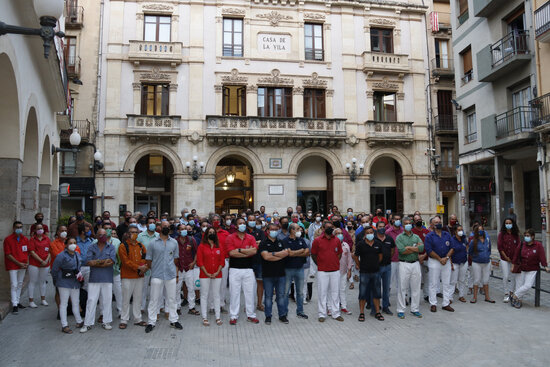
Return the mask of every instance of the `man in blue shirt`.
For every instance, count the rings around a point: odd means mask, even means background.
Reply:
[[[90,273],[90,268],[85,262],[88,250],[94,241],[91,237],[91,225],[87,223],[82,223],[77,226],[79,235],[76,237],[77,245],[81,252],[81,259],[83,259],[83,263],[81,267],[81,272],[84,278],[84,284],[82,288],[85,290],[88,290],[89,277]]]
[[[298,224],[292,223],[289,227],[289,237],[283,240],[283,246],[285,249],[289,249],[289,254],[286,260],[285,269],[286,281],[285,294],[286,308],[288,311],[288,305],[291,283],[294,282],[296,291],[297,316],[307,320],[308,316],[304,314],[303,306],[304,296],[303,288],[304,278],[304,271],[303,267],[309,254],[309,248],[302,235],[305,229],[301,229]]]
[[[451,265],[450,258],[454,251],[451,245],[452,238],[449,232],[443,231],[443,225],[439,217],[433,217],[432,222],[435,230],[426,235],[425,242],[425,250],[428,255],[429,281],[429,301],[431,305],[430,312],[437,312],[437,290],[440,280],[442,285],[443,300],[442,305],[442,309],[451,312],[455,311],[450,305],[450,301],[449,297],[450,291]]]
[[[97,233],[97,242],[92,244],[87,250],[84,262],[90,269],[88,289],[88,298],[86,308],[86,316],[84,322],[84,326],[80,329],[80,333],[84,333],[91,329],[95,321],[96,306],[101,294],[103,317],[103,328],[107,330],[111,330],[112,314],[112,297],[113,275],[114,271],[113,266],[116,260],[116,254],[114,246],[108,242],[108,238],[105,229],[100,228]]]

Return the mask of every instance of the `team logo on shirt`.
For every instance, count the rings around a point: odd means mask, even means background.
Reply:
[[[335,247],[335,252],[338,252],[338,247]]]
[[[219,255],[220,254],[220,250],[217,250],[216,253],[217,254]]]
[[[27,252],[27,246],[22,246],[22,250],[23,252]]]
[[[450,246],[450,242],[448,241],[446,241],[445,244],[448,248]]]
[[[534,255],[536,252],[536,250],[533,250]]]
[[[49,251],[49,247],[45,247],[45,251]]]
[[[278,247],[281,248],[282,246],[282,244],[279,244]]]

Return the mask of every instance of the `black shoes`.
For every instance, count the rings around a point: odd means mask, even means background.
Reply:
[[[17,306],[13,306],[12,313],[14,314],[18,314],[18,308]]]
[[[174,328],[178,330],[182,330],[182,325],[178,322],[173,322],[175,323],[170,323],[170,327]]]
[[[393,312],[388,308],[384,308],[382,311],[386,314],[392,316],[393,314]]]
[[[297,317],[300,318],[304,319],[308,319],[308,316],[306,314],[300,313],[302,314],[297,314]]]
[[[18,309],[25,309],[26,307],[19,303],[18,306],[17,304]]]
[[[266,317],[265,320],[265,324],[267,325],[271,325],[272,318],[270,317]]]
[[[288,320],[287,316],[281,316],[280,318],[279,316],[279,321],[280,321],[285,324],[289,324],[289,320]]]
[[[155,326],[150,324],[148,324],[145,329],[145,333],[149,333],[153,330]]]

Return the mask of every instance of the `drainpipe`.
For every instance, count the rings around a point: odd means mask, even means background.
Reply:
[[[99,134],[99,127],[101,108],[101,89],[102,77],[103,41],[103,37],[104,29],[103,31],[104,21],[104,12],[105,0],[101,0],[100,6],[99,37],[98,60],[97,80],[96,97],[96,114],[95,139]],[[94,182],[93,186],[94,190],[93,194],[97,197],[96,188],[96,183],[95,166],[93,178]],[[94,198],[93,209],[94,214],[96,210],[96,203]],[[105,180],[103,176],[103,188],[105,185]],[[95,151],[95,145],[94,147],[94,153]],[[102,150],[105,152],[105,149]]]

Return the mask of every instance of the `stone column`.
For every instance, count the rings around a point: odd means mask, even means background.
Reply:
[[[22,176],[21,193],[21,206],[20,219],[24,226],[24,233],[28,233],[30,229],[30,225],[34,223],[34,216],[38,210],[38,195],[39,177],[31,176]]]
[[[293,90],[293,101],[292,99],[293,107],[293,116],[296,117],[303,117],[304,115],[303,99],[304,89],[301,87],[294,87]]]
[[[494,174],[496,187],[495,204],[495,216],[496,224],[495,228],[499,229],[502,222],[506,214],[504,210],[505,201],[504,192],[504,167],[503,158],[495,155],[494,160]]]
[[[517,224],[519,228],[525,228],[525,202],[523,173],[523,169],[521,164],[517,163],[512,166],[512,184],[513,196],[514,212],[517,217]],[[533,203],[532,205],[537,205],[537,203]]]
[[[190,175],[186,173],[184,174],[174,175],[174,189],[177,193],[175,202],[176,208],[173,209],[178,211],[177,212],[186,207],[190,209],[195,208],[198,213],[205,214],[214,211],[215,203],[215,175],[211,174],[202,174],[196,181],[192,179]]]
[[[326,117],[329,118],[334,118],[334,108],[333,104],[334,96],[334,90],[332,89],[327,89],[325,92],[326,101],[325,105],[326,109]]]
[[[132,83],[133,89],[133,113],[137,115],[141,114],[141,83]]]
[[[174,115],[176,114],[176,110],[177,94],[178,84],[170,84],[169,89],[169,115]]]
[[[372,90],[368,90],[366,93],[367,116],[367,120],[374,120],[374,93]]]
[[[396,105],[397,111],[397,121],[401,122],[405,121],[405,103],[404,98],[405,100],[405,94],[403,93],[399,93],[398,91],[397,96],[397,107]]]
[[[266,208],[266,212],[271,213],[276,210],[280,213],[285,213],[288,206],[296,207],[297,203],[297,176],[293,174],[254,174],[254,203],[256,209],[263,204]],[[280,189],[282,185],[283,194],[278,194]]]
[[[51,226],[51,217],[50,210],[52,205],[51,200],[51,185],[45,184],[39,184],[38,210],[44,214],[44,223],[48,224],[50,228],[50,232],[54,230]]]
[[[258,112],[257,99],[257,86],[252,85],[248,85],[246,91],[247,95],[246,96],[246,108],[247,116],[257,116]]]
[[[214,86],[215,90],[215,114],[219,116],[223,115],[223,85],[216,85]]]

